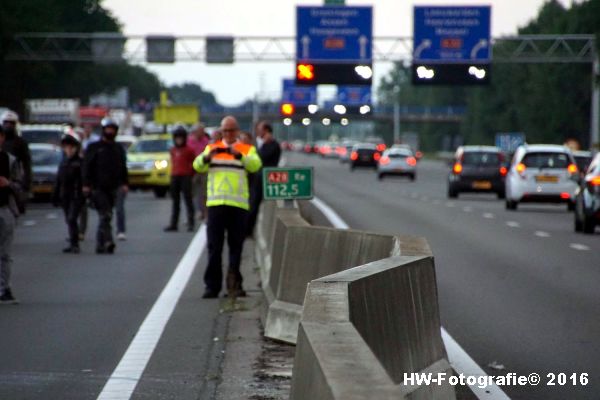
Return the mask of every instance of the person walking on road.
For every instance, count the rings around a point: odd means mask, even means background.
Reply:
[[[246,296],[242,286],[243,279],[240,271],[241,257],[246,230],[246,225],[249,206],[248,200],[249,196],[247,174],[257,172],[261,167],[261,161],[254,146],[239,142],[238,138],[240,130],[237,120],[232,116],[226,116],[221,123],[222,140],[208,145],[203,154],[197,157],[194,162],[194,169],[199,173],[208,172],[207,199],[207,221],[208,263],[204,277],[206,288],[203,298],[217,298],[222,288],[222,252],[226,233],[229,250],[229,266],[226,282],[228,294],[232,298]]]
[[[257,141],[262,143],[258,150],[258,153],[262,161],[263,167],[277,167],[279,163],[281,155],[281,146],[274,137],[272,126],[268,121],[261,121],[257,126]],[[250,198],[250,210],[246,234],[250,238],[253,234],[261,202],[263,198],[262,175],[260,170],[252,180]]]
[[[187,228],[190,233],[194,230],[194,206],[192,196],[192,181],[194,174],[193,163],[196,157],[196,155],[192,148],[187,145],[187,139],[188,133],[184,127],[178,126],[173,133],[174,146],[170,149],[171,167],[171,183],[172,211],[170,224],[164,230],[167,232],[174,232],[178,230],[178,226],[180,210],[181,194],[183,194],[183,198],[186,206],[187,216]]]
[[[84,180],[83,193],[91,196],[92,201],[99,215],[99,222],[96,240],[96,253],[100,254],[105,253],[113,254],[115,247],[112,231],[112,216],[118,189],[128,192],[128,175],[125,152],[121,145],[115,142],[119,127],[115,121],[106,117],[102,122],[102,140],[89,145],[84,160]]]
[[[20,164],[23,176],[21,189],[19,196],[18,206],[21,214],[25,213],[26,204],[29,197],[31,183],[32,167],[31,155],[27,141],[20,137],[17,133],[17,125],[19,122],[19,115],[12,111],[8,111],[4,113],[2,120],[2,127],[5,135],[5,139],[3,149],[14,156]]]
[[[17,304],[10,285],[11,281],[11,272],[12,262],[11,251],[15,226],[15,221],[19,214],[19,209],[17,203],[22,190],[22,182],[23,176],[20,164],[15,157],[7,152],[4,148],[6,135],[1,127],[0,129],[0,304]]]
[[[53,197],[53,203],[56,207],[61,206],[64,212],[69,234],[69,246],[63,249],[63,253],[69,253],[78,254],[80,251],[79,243],[80,239],[79,235],[80,231],[78,221],[84,200],[83,191],[83,160],[80,155],[80,148],[81,144],[80,139],[75,132],[68,132],[61,138],[61,144],[65,156],[59,167]]]
[[[197,216],[199,220],[205,220],[207,214],[206,203],[207,173],[195,173],[193,179],[193,187],[194,197],[196,197],[198,214]],[[188,138],[188,146],[192,148],[196,156],[202,154],[206,147],[210,143],[211,139],[210,137],[206,132],[203,124],[198,124],[193,127],[191,134]]]
[[[92,124],[88,123],[85,123],[82,128],[76,128],[76,132],[81,136],[80,156],[84,157],[85,152],[89,144],[96,142],[100,140],[100,138],[94,131]],[[88,217],[88,202],[86,198],[82,203],[81,208],[79,222],[79,236],[80,242],[84,240],[87,229]]]

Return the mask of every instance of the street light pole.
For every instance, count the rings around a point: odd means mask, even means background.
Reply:
[[[394,97],[393,120],[393,126],[394,144],[400,143],[400,97],[399,99],[400,93],[400,86],[394,86]]]

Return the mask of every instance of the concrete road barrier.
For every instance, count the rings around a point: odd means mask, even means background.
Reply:
[[[412,236],[393,236],[359,231],[310,226],[300,215],[297,209],[286,209],[276,208],[273,213],[273,220],[268,219],[270,211],[265,212],[265,217],[261,222],[260,232],[266,235],[271,233],[271,242],[266,244],[268,252],[260,257],[262,284],[266,299],[266,306],[264,316],[265,336],[290,343],[295,343],[307,284],[312,280],[344,270],[352,267],[392,256],[405,255],[424,255],[431,256],[431,250],[424,238]]]
[[[423,386],[404,384],[404,373],[446,373],[448,378],[452,373],[440,333],[440,322],[433,256],[393,256],[314,280],[308,286],[300,325],[292,380],[291,399],[347,400],[372,399],[456,399],[454,388],[448,384]]]

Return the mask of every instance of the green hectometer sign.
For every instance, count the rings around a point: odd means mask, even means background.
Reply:
[[[263,175],[263,196],[265,200],[288,200],[313,199],[313,167],[286,167],[284,168],[264,168],[262,173]]]

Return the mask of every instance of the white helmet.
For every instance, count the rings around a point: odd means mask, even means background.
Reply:
[[[80,145],[81,141],[80,136],[76,133],[74,129],[70,128],[66,129],[61,139],[61,144],[67,144]]]
[[[13,111],[9,110],[5,112],[2,117],[2,122],[14,122],[15,124],[19,122],[19,118],[18,114]]]

